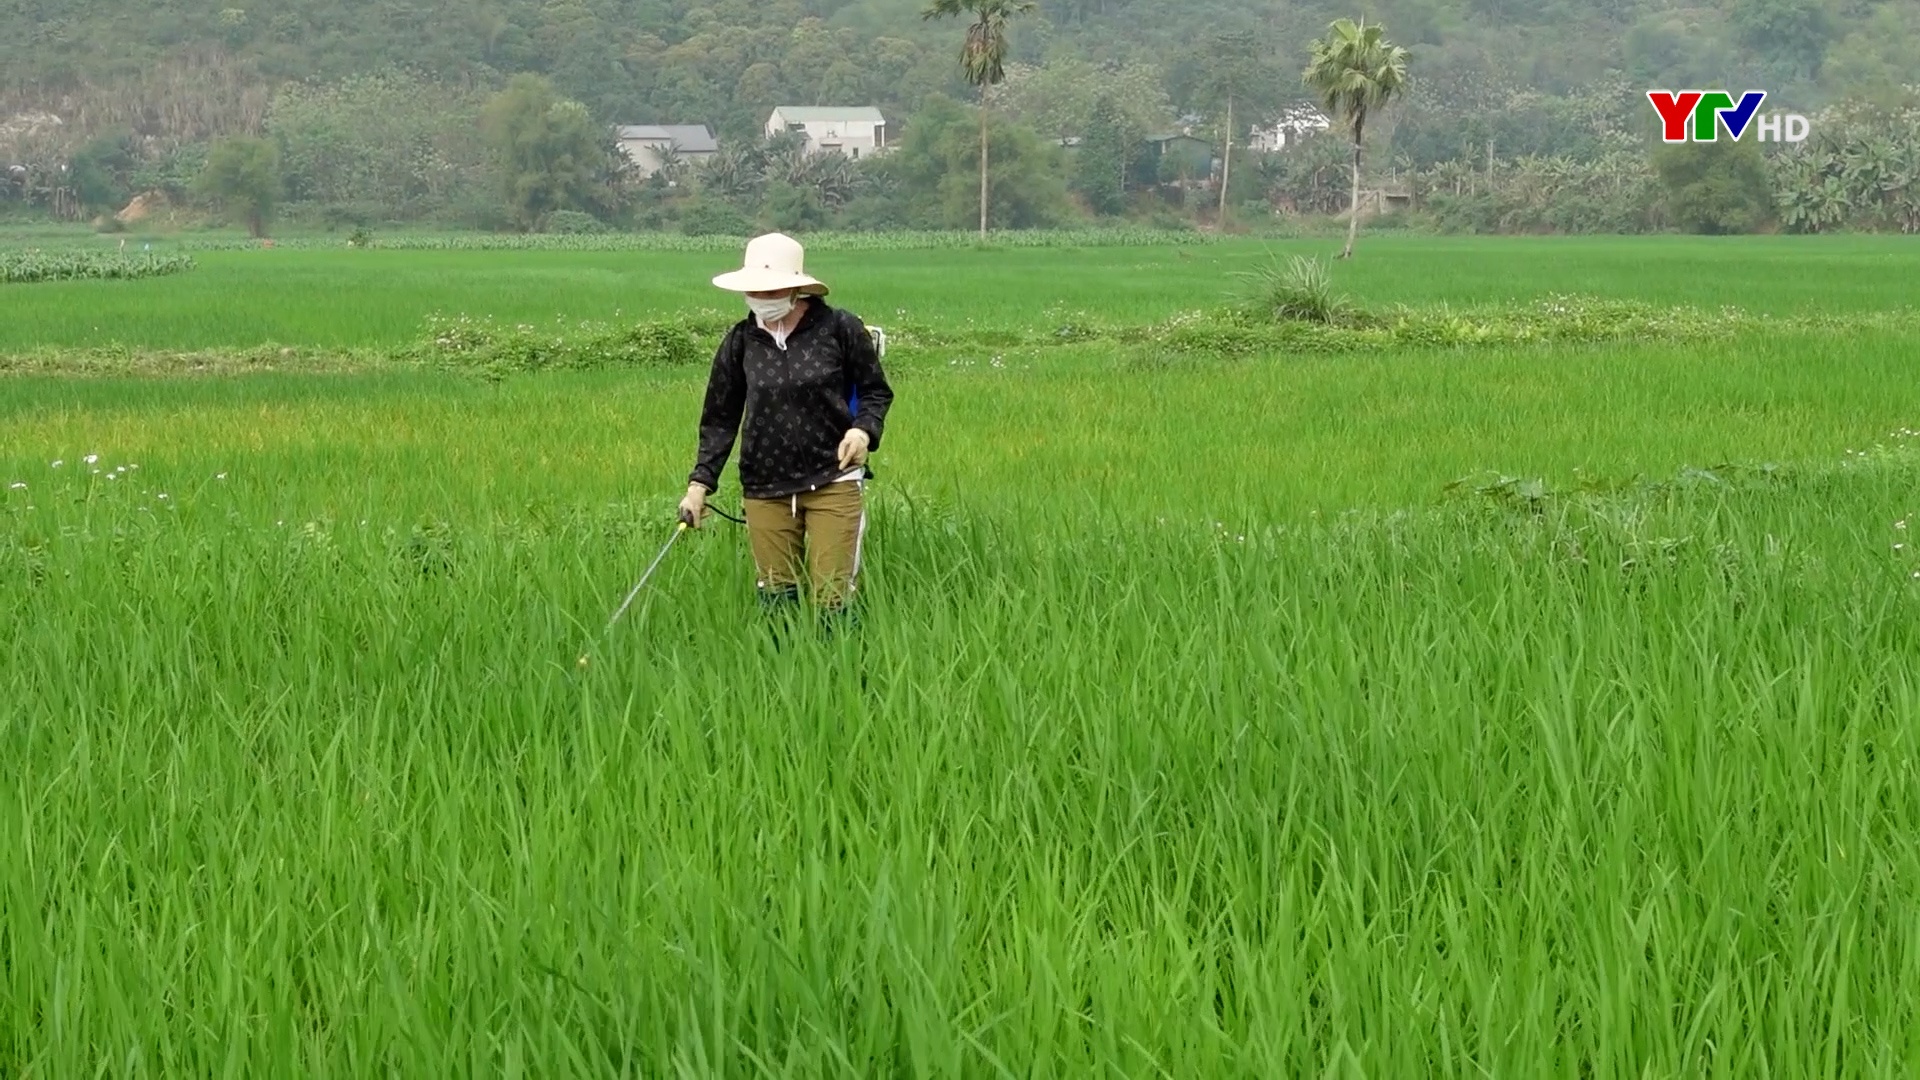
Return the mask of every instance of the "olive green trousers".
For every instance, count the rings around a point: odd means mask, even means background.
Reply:
[[[743,499],[745,518],[762,601],[796,597],[804,579],[817,606],[830,609],[843,608],[853,597],[857,588],[866,523],[863,481],[843,481],[784,499]]]

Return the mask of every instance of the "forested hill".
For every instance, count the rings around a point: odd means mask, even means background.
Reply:
[[[931,92],[961,93],[952,59],[958,29],[920,19],[920,0],[0,0],[0,107],[75,112],[113,87],[157,96],[156,85],[244,97],[246,87],[406,68],[435,80],[475,87],[497,86],[511,72],[541,72],[607,122],[697,122],[737,135],[751,131],[774,103],[876,103],[895,114],[910,115]],[[1859,82],[1906,76],[1920,66],[1920,2],[1910,0],[1329,0],[1041,0],[1040,10],[1015,24],[1015,60],[1034,64],[1067,57],[1138,61],[1159,69],[1175,108],[1197,107],[1209,32],[1242,25],[1268,44],[1279,69],[1297,70],[1307,39],[1334,17],[1365,14],[1385,22],[1396,40],[1415,48],[1415,73],[1433,93],[1462,98],[1528,88],[1559,95],[1612,78],[1643,86],[1749,85],[1810,102]],[[177,106],[177,123],[191,123],[194,110]]]

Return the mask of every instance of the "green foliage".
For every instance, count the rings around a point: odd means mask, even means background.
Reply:
[[[1301,82],[1320,99],[1328,113],[1340,121],[1358,143],[1369,117],[1398,98],[1408,84],[1408,51],[1385,37],[1381,25],[1341,19],[1330,25],[1325,36],[1310,43],[1308,64]]]
[[[737,208],[719,199],[702,197],[690,201],[680,211],[678,223],[681,232],[692,237],[723,236],[730,238],[745,238],[753,232],[753,222]]]
[[[818,190],[812,187],[805,187],[782,180],[776,180],[766,189],[762,210],[762,223],[768,231],[805,232],[824,227],[830,220],[830,214]]]
[[[334,0],[284,0],[271,10],[162,2],[137,20],[98,0],[40,0],[0,8],[0,68],[8,77],[0,114],[14,119],[49,109],[66,121],[54,136],[0,140],[0,155],[33,165],[35,181],[22,192],[0,184],[0,205],[76,220],[124,195],[156,189],[184,195],[213,139],[264,129],[282,148],[289,225],[320,220],[341,231],[361,223],[413,222],[528,229],[539,216],[509,212],[477,119],[482,100],[515,72],[538,73],[589,111],[597,132],[614,123],[707,122],[728,145],[757,139],[768,109],[782,101],[878,104],[896,135],[931,96],[964,94],[969,84],[948,60],[966,32],[924,23],[913,0],[850,0],[687,3],[662,0],[435,0],[428,17],[404,4],[361,10]],[[1272,121],[1271,107],[1299,105],[1285,78],[1235,79],[1246,50],[1220,48],[1255,31],[1253,60],[1269,66],[1301,64],[1307,42],[1339,14],[1384,20],[1398,40],[1417,45],[1419,78],[1368,156],[1396,170],[1533,157],[1593,161],[1631,145],[1652,119],[1641,92],[1653,86],[1766,86],[1774,104],[1810,114],[1849,94],[1885,103],[1898,96],[1920,50],[1920,7],[1904,0],[1720,0],[1710,3],[1545,0],[1379,0],[1360,9],[1326,0],[1250,7],[1225,0],[1049,0],[1015,25],[989,105],[1051,140],[1088,136],[1093,105],[1105,96],[1118,108],[1127,146],[1189,114],[1210,142],[1221,143],[1224,84],[1240,84],[1235,157],[1251,123]],[[61,172],[91,140],[133,132],[134,170],[110,169],[107,184],[63,182]],[[669,199],[624,218],[617,189],[597,180],[572,207],[627,226],[670,228],[677,212]],[[821,197],[836,218],[854,198],[885,227],[928,226],[883,193],[861,190],[842,201]],[[757,193],[720,192],[754,218],[761,212]],[[1128,168],[1131,191],[1153,185],[1154,174]],[[1102,188],[1075,180],[1081,197],[1106,203]]]
[[[74,155],[70,163],[70,181],[82,204],[89,209],[111,212],[122,208],[132,196],[132,177],[140,165],[133,139],[129,132],[104,134],[91,140]]]
[[[947,99],[936,99],[914,118],[903,140],[889,154],[874,161],[873,170],[907,208],[908,219],[960,228],[977,219],[977,173],[980,163],[978,113]],[[1067,195],[1067,163],[1060,147],[1047,145],[1031,131],[990,115],[990,185],[996,194],[990,206],[989,227],[995,229],[1049,228],[1067,221],[1073,213]]]
[[[558,235],[586,235],[611,232],[611,228],[605,223],[589,214],[572,210],[556,210],[546,215],[542,222],[541,231]]]
[[[490,317],[430,317],[427,339],[397,354],[404,360],[472,372],[494,381],[509,374],[548,370],[683,367],[711,360],[713,343],[734,321],[714,313],[699,313],[626,325],[558,320],[548,325],[502,323]]]
[[[1915,57],[1920,55],[1920,4],[1896,1],[1873,5],[1864,12],[1854,9],[1855,17],[1843,25],[1845,33],[1833,41],[1821,68],[1839,92],[1884,106],[1910,98],[1915,80],[1914,69]]]
[[[1121,213],[1125,207],[1125,192],[1131,144],[1117,107],[1110,99],[1102,98],[1096,105],[1084,129],[1085,133],[1073,156],[1073,188],[1096,214],[1109,216]]]
[[[1498,159],[1563,157],[1586,162],[1627,150],[1639,150],[1651,113],[1643,90],[1667,84],[1631,81],[1616,74],[1558,93],[1516,83],[1516,73],[1502,67],[1464,71],[1430,71],[1428,54],[1423,51],[1421,77],[1413,81],[1397,108],[1391,146],[1395,156],[1424,171],[1444,163],[1485,167],[1490,149]]]
[[[199,195],[215,203],[230,217],[244,224],[254,238],[264,237],[281,196],[282,182],[278,149],[271,141],[237,136],[214,144],[195,188]]]
[[[709,159],[694,177],[698,200],[679,209],[705,218],[715,214],[714,204],[726,204],[749,218],[757,217],[774,228],[796,230],[829,227],[848,203],[870,189],[879,159],[870,157],[858,163],[838,152],[810,152],[803,140],[785,133],[754,143],[734,143]],[[713,226],[697,218],[694,231],[712,231]]]
[[[1755,232],[1773,221],[1772,195],[1767,170],[1758,142],[1751,139],[1735,141],[1723,137],[1715,142],[1667,145],[1655,150],[1654,162],[1664,194],[1667,216],[1685,231],[1710,234]]]
[[[209,146],[201,143],[187,143],[172,148],[155,157],[142,159],[131,175],[130,188],[136,192],[157,191],[176,201],[189,199],[195,191],[196,183],[206,168]]]
[[[1658,179],[1645,153],[1620,151],[1587,162],[1566,157],[1500,159],[1491,174],[1461,162],[1449,162],[1415,175],[1415,187],[1430,220],[1443,231],[1475,233],[1642,233],[1666,227]]]
[[[1772,189],[1782,223],[1793,232],[1819,232],[1841,227],[1920,233],[1920,93],[1906,101],[1883,107],[1864,102],[1823,110],[1809,121],[1816,137],[1770,160]]]
[[[960,71],[967,83],[977,88],[984,88],[1000,84],[1006,77],[1005,67],[1010,47],[1009,24],[1014,16],[1031,13],[1040,6],[1033,0],[931,0],[923,12],[923,18],[930,20],[961,17],[971,17],[960,48]]]
[[[1105,122],[1117,127],[1121,138],[1130,145],[1148,136],[1168,129],[1173,124],[1174,112],[1163,71],[1156,65],[1138,60],[1102,62],[1070,54],[1051,56],[1045,65],[1012,63],[1007,66],[1006,80],[989,94],[989,105],[1046,138],[1055,140],[1086,136],[1101,109],[1106,111]]]
[[[1833,24],[1826,6],[1821,0],[1734,0],[1731,13],[1732,26],[1745,44],[1797,74],[1811,76],[1817,72],[1826,49],[1833,36]]]
[[[131,280],[186,272],[196,266],[192,255],[144,253],[129,255],[92,251],[0,250],[0,284],[20,284],[59,281],[94,280]]]
[[[481,126],[493,150],[504,197],[517,225],[529,231],[555,210],[587,211],[597,205],[609,156],[603,133],[582,104],[559,97],[549,80],[533,75],[519,75],[488,102],[481,114]]]
[[[451,206],[489,188],[493,182],[485,146],[477,137],[482,103],[478,96],[407,73],[355,75],[330,84],[289,83],[276,90],[267,116],[266,129],[280,147],[289,201],[331,208],[369,207],[371,212],[351,215],[412,221],[444,213]]]
[[[1713,311],[1594,296],[1549,295],[1531,302],[1456,309],[1448,305],[1402,306],[1383,314],[1367,314],[1331,292],[1323,270],[1310,270],[1311,260],[1298,260],[1307,266],[1255,273],[1260,289],[1252,304],[1228,309],[1186,312],[1150,326],[1120,330],[1113,338],[1148,353],[1233,357],[1373,353],[1415,348],[1504,348],[1627,341],[1684,343],[1727,340],[1742,332],[1813,334],[1844,329],[1852,320],[1822,316],[1765,318],[1732,307]],[[1888,326],[1920,328],[1910,315],[1888,317]]]
[[[1346,322],[1358,313],[1347,297],[1333,292],[1331,265],[1316,258],[1289,256],[1283,261],[1274,255],[1251,271],[1241,272],[1240,276],[1251,283],[1250,309],[1277,321],[1305,321],[1331,325]]]

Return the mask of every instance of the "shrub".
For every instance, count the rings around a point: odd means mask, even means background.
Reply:
[[[609,226],[587,213],[571,210],[554,210],[546,216],[543,231],[551,234],[562,235],[584,235],[611,232]]]
[[[753,224],[740,210],[723,201],[704,197],[691,200],[680,215],[679,226],[682,233],[691,236],[745,237],[753,233]]]
[[[1764,159],[1756,141],[1721,140],[1711,143],[1689,143],[1663,147],[1655,154],[1655,166],[1666,195],[1665,206],[1671,219],[1686,231],[1708,234],[1734,234],[1755,232],[1771,222],[1773,197]]]

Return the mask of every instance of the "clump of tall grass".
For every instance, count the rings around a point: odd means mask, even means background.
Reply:
[[[1255,312],[1275,321],[1293,321],[1332,325],[1344,325],[1355,321],[1362,314],[1349,298],[1334,291],[1330,264],[1316,258],[1289,256],[1284,261],[1275,256],[1249,270],[1235,275],[1251,284],[1249,306]]]

